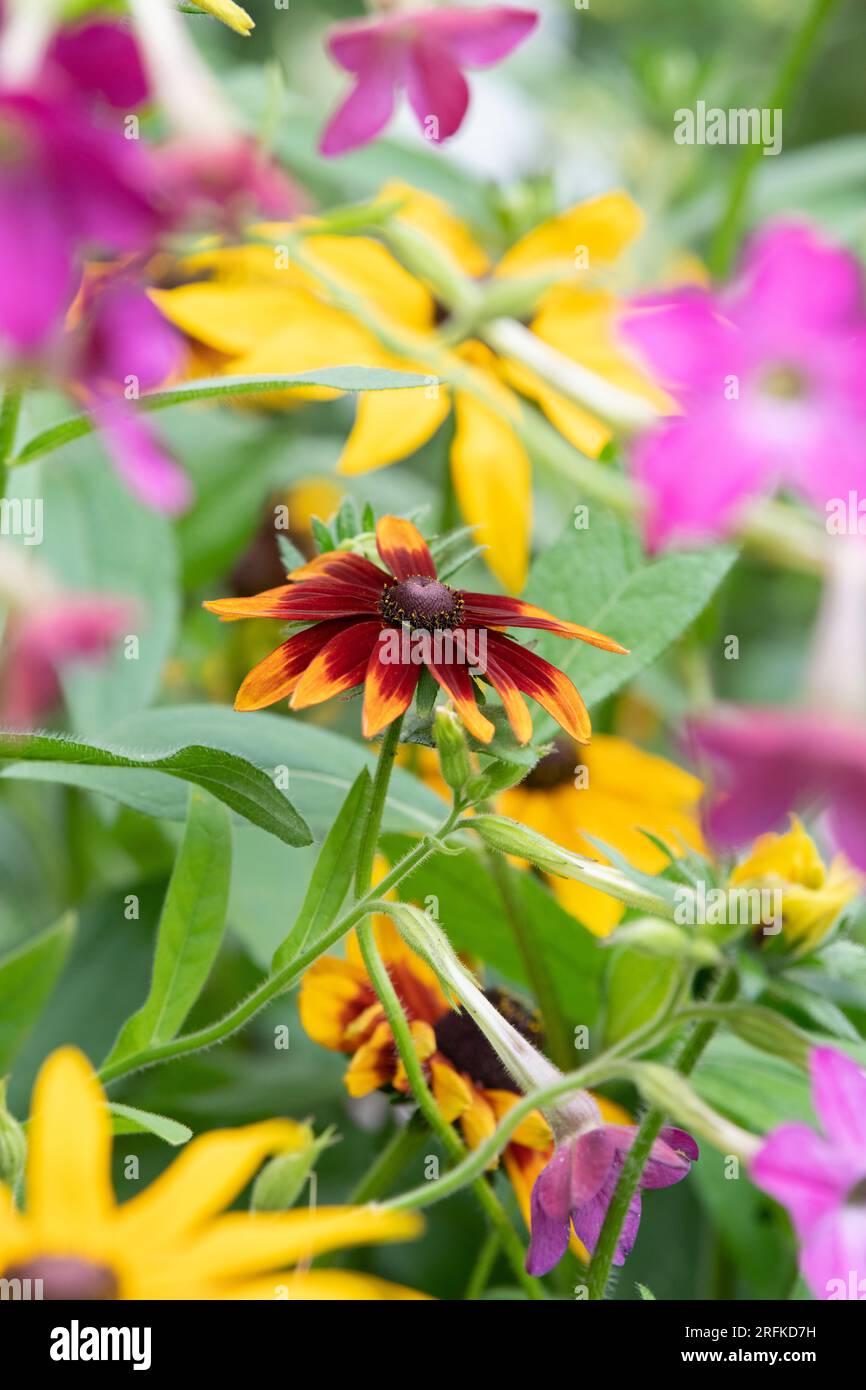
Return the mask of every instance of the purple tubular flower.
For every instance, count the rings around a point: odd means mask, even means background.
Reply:
[[[131,112],[148,98],[148,84],[137,43],[130,29],[123,24],[99,20],[90,20],[81,24],[63,28],[57,32],[48,51],[47,62],[60,68],[80,93],[97,96],[119,111]]]
[[[849,1057],[833,1048],[821,1047],[811,1053],[812,1097],[823,1135],[801,1123],[784,1124],[768,1136],[751,1166],[752,1181],[789,1210],[801,1248],[800,1265],[807,1283],[818,1298],[866,1298],[866,1073]]]
[[[327,45],[334,60],[355,78],[355,86],[329,122],[319,146],[324,155],[339,155],[375,139],[393,115],[398,90],[405,88],[413,110],[427,137],[438,143],[457,133],[469,104],[469,88],[461,69],[491,66],[508,56],[535,28],[539,17],[534,11],[504,6],[492,6],[474,10],[445,9],[392,15],[372,20],[350,21],[333,27]]]
[[[734,530],[746,502],[781,485],[791,488],[823,512],[829,501],[866,486],[866,454],[861,446],[866,426],[866,319],[859,266],[853,255],[832,245],[806,225],[784,223],[765,228],[751,243],[734,286],[718,293],[694,287],[638,299],[621,324],[625,337],[676,401],[681,413],[664,421],[637,443],[633,470],[647,497],[647,540],[652,547],[705,540]]]
[[[96,123],[85,105],[75,94],[35,90],[0,92],[0,263],[15,270],[0,277],[0,338],[18,352],[31,353],[45,347],[61,323],[77,283],[85,247],[116,252],[146,251],[152,244],[160,225],[151,167],[138,142],[126,140],[119,130]]]
[[[553,1156],[536,1181],[531,1197],[531,1242],[527,1256],[526,1271],[535,1276],[546,1275],[559,1261],[567,1249],[571,1227],[590,1252],[594,1252],[625,1158],[636,1138],[637,1127],[602,1123],[558,1145]],[[683,1179],[698,1156],[698,1147],[692,1136],[682,1130],[667,1126],[655,1142],[640,1181],[640,1190],[668,1187]],[[633,1197],[618,1241],[613,1263],[622,1266],[633,1248],[640,1223],[641,1199],[639,1192]]]
[[[733,712],[724,711],[691,724],[690,733],[695,749],[706,757],[715,776],[717,791],[704,816],[709,837],[721,848],[732,848],[751,843],[757,835],[782,827],[790,810],[826,806],[828,829],[836,845],[857,868],[866,871],[866,728],[837,719],[832,721],[817,713],[766,709],[752,709]]]

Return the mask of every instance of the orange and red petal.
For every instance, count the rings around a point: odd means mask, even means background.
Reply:
[[[391,576],[363,556],[343,551],[332,551],[321,554],[302,566],[290,572],[289,579],[298,582],[326,575],[347,583],[351,583],[371,592],[376,598],[380,597],[385,586],[391,582]]]
[[[488,653],[484,675],[500,696],[511,728],[517,741],[522,744],[528,743],[532,735],[532,720],[530,712],[515,682],[507,670]]]
[[[371,589],[366,589],[355,583],[345,583],[324,576],[278,587],[248,598],[231,598],[206,602],[202,605],[225,620],[244,618],[273,618],[288,622],[314,621],[368,615],[377,612],[376,600]]]
[[[476,691],[466,665],[437,665],[431,662],[429,666],[430,672],[452,699],[464,724],[470,733],[480,741],[487,743],[491,741],[495,732],[495,727],[482,713],[476,704]]]
[[[491,656],[496,665],[506,671],[520,690],[538,702],[569,733],[580,743],[588,743],[591,736],[591,722],[585,705],[578,691],[568,677],[556,667],[506,636],[490,631],[488,635],[488,669]]]
[[[291,701],[292,709],[302,709],[322,702],[361,684],[363,680],[372,649],[377,642],[381,624],[379,620],[354,622],[331,639],[320,651],[307,668],[295,688]]]
[[[421,575],[436,578],[436,570],[432,557],[425,541],[413,523],[402,518],[383,516],[377,524],[376,532],[377,547],[381,558],[399,581],[412,576]]]
[[[304,672],[318,653],[330,640],[348,627],[362,620],[355,618],[343,618],[319,623],[291,637],[261,661],[247,674],[236,695],[235,708],[244,712],[266,708],[292,693]]]
[[[559,619],[540,608],[521,600],[504,596],[470,592],[463,592],[466,623],[500,627],[526,627],[551,632],[563,637],[581,640],[602,649],[620,654],[628,654],[628,650],[612,639],[593,630],[568,621]]]
[[[382,660],[388,649],[378,640],[370,655],[365,675],[365,692],[362,719],[362,730],[364,737],[371,738],[405,712],[412,700],[422,669],[422,665]]]

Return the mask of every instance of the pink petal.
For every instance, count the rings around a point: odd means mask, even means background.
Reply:
[[[540,16],[534,11],[505,6],[493,6],[474,10],[443,9],[431,11],[423,16],[424,32],[447,46],[454,61],[462,66],[485,67],[501,61],[523,42],[537,25]]]
[[[138,413],[120,399],[98,401],[91,404],[90,411],[103,432],[106,446],[117,470],[132,492],[151,508],[174,515],[186,509],[192,497],[191,485],[185,474],[159,445]]]
[[[856,1181],[859,1174],[849,1154],[841,1154],[830,1146],[812,1129],[800,1122],[781,1126],[769,1135],[751,1165],[751,1177],[756,1185],[786,1207],[801,1240],[811,1232],[819,1220],[841,1204]]]
[[[734,329],[723,317],[713,297],[705,290],[690,287],[670,294],[649,295],[636,299],[619,322],[619,332],[640,355],[660,383],[676,392],[716,390],[721,397],[726,376],[738,372],[734,354],[739,352]]]
[[[339,155],[373,140],[385,127],[393,114],[397,86],[404,68],[404,54],[402,50],[389,47],[375,53],[370,63],[359,72],[356,84],[329,122],[320,140],[319,149],[324,156]]]
[[[808,1235],[801,1253],[801,1267],[807,1282],[818,1299],[846,1297],[861,1300],[866,1297],[866,1206],[859,1204],[845,1207],[827,1214]]]
[[[8,166],[0,178],[0,262],[6,269],[0,277],[0,340],[7,339],[19,351],[30,352],[42,346],[48,336],[59,327],[74,289],[73,241],[64,224],[62,208],[47,185],[41,182],[38,171],[11,170]],[[9,273],[9,267],[15,267],[15,274]]]
[[[407,90],[410,103],[428,138],[437,143],[454,135],[461,125],[469,104],[469,89],[464,77],[444,46],[425,38],[415,41],[410,52],[407,74]],[[428,124],[430,117],[435,118],[435,125]]]
[[[866,1074],[852,1058],[832,1047],[817,1047],[811,1052],[810,1063],[814,1105],[824,1131],[828,1139],[841,1148],[858,1149],[861,1154],[863,1175],[866,1179]]]
[[[732,311],[744,327],[770,322],[778,335],[788,333],[799,337],[802,329],[813,338],[831,326],[853,325],[854,318],[862,315],[863,304],[861,271],[855,256],[831,243],[813,228],[803,224],[787,223],[766,228],[751,242],[743,263],[743,287],[733,300]]]
[[[835,846],[861,871],[866,872],[866,777],[856,778],[853,767],[848,778],[848,785],[843,789],[832,790],[832,802],[828,814],[828,828]]]
[[[563,1214],[557,1203],[554,1209],[548,1210],[543,1201],[539,1186],[543,1177],[543,1172],[534,1185],[530,1204],[531,1238],[526,1259],[526,1270],[533,1276],[540,1277],[552,1270],[564,1254],[568,1245],[570,1229],[570,1218],[567,1208]]]
[[[129,112],[142,103],[148,96],[148,82],[135,39],[130,29],[118,23],[95,20],[59,30],[49,50],[49,60],[58,63],[85,94],[102,96],[111,106]]]

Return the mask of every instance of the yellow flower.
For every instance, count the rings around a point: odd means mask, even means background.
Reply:
[[[232,0],[193,0],[197,8],[218,19],[243,37],[248,37],[255,26],[253,19],[246,11]]]
[[[69,1046],[53,1053],[42,1067],[35,1088],[28,1163],[26,1213],[16,1211],[11,1191],[0,1185],[0,1278],[43,1279],[44,1298],[94,1299],[404,1299],[422,1295],[364,1274],[290,1267],[342,1246],[412,1237],[421,1230],[417,1215],[386,1212],[374,1207],[333,1207],[268,1214],[224,1211],[269,1155],[298,1146],[305,1130],[291,1121],[273,1120],[233,1130],[215,1131],[195,1139],[150,1187],[118,1207],[110,1179],[111,1121],[103,1092],[85,1056]]]
[[[433,289],[408,271],[380,241],[368,236],[343,237],[308,229],[299,255],[275,256],[274,244],[203,251],[185,263],[191,282],[153,293],[163,312],[195,342],[225,355],[224,370],[238,374],[296,372],[347,364],[420,371],[431,379],[425,388],[361,393],[339,466],[344,474],[359,474],[403,460],[430,439],[451,414],[455,426],[449,455],[454,489],[463,516],[488,548],[489,566],[506,587],[518,592],[525,581],[531,528],[531,466],[520,435],[521,396],[535,401],[570,443],[596,457],[611,437],[607,426],[551,388],[526,366],[499,355],[452,321],[440,328]],[[667,401],[620,353],[614,337],[615,300],[609,290],[580,288],[575,281],[612,264],[641,229],[641,214],[625,193],[616,192],[584,202],[547,221],[516,243],[495,267],[466,226],[436,197],[395,181],[382,188],[380,200],[399,203],[394,229],[426,240],[436,255],[492,292],[521,288],[528,307],[535,303],[534,331],[547,343],[615,385],[661,404]],[[270,224],[256,231],[279,247],[294,229]],[[338,393],[310,387],[302,396],[321,398]]]
[[[795,947],[797,954],[805,954],[815,949],[827,934],[844,907],[863,891],[864,880],[841,855],[835,857],[828,868],[824,863],[815,844],[798,818],[791,815],[791,830],[783,834],[766,834],[756,841],[749,856],[731,875],[732,886],[776,888],[782,892],[782,929],[786,944]]]

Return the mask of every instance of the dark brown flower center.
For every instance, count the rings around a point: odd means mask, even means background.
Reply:
[[[857,1206],[866,1206],[866,1178],[862,1178],[847,1195],[846,1204]]]
[[[581,765],[574,746],[568,739],[560,737],[555,740],[553,749],[538,762],[521,784],[524,788],[534,790],[548,790],[574,781],[577,769]]]
[[[424,575],[415,575],[385,588],[380,603],[380,613],[387,622],[396,626],[407,623],[414,629],[431,631],[456,628],[462,622],[465,605],[461,594],[438,580]]]
[[[6,1280],[30,1281],[30,1295],[33,1299],[83,1301],[107,1301],[119,1298],[118,1280],[110,1268],[75,1257],[43,1255],[21,1264],[8,1267],[1,1276]]]
[[[516,1091],[517,1087],[486,1037],[468,1013],[450,1010],[439,1019],[434,1030],[438,1049],[458,1071],[466,1073],[476,1084],[486,1089],[500,1089]],[[542,1034],[539,1016],[531,1011],[504,990],[495,988],[485,992],[486,996],[508,1022],[538,1049],[542,1047]]]

